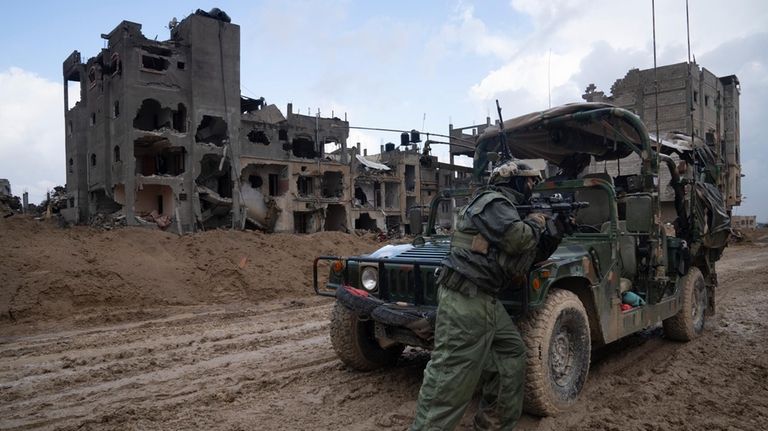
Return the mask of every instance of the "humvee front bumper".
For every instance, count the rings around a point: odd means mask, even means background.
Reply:
[[[433,336],[436,316],[436,307],[426,306],[417,306],[413,304],[398,302],[386,302],[370,295],[366,291],[349,286],[342,286],[336,290],[336,298],[338,302],[363,318],[373,320],[377,325],[377,337],[382,336],[388,338],[400,338],[392,335],[397,333],[399,328],[404,328],[412,332],[422,340],[431,340]],[[409,344],[423,344],[413,342],[409,340]]]

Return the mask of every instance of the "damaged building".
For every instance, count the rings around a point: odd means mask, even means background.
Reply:
[[[683,62],[651,69],[632,69],[612,85],[610,96],[599,90],[591,83],[582,97],[585,101],[610,103],[636,113],[643,121],[651,133],[655,133],[658,105],[658,132],[663,139],[690,143],[690,136],[707,147],[715,160],[717,182],[729,210],[742,202],[741,183],[739,106],[740,86],[738,78],[734,75],[718,77],[710,71],[694,63]],[[613,176],[621,173],[625,175],[635,173],[639,168],[635,154],[633,158],[622,161],[592,163],[589,172],[607,172]],[[669,184],[669,173],[662,169],[660,183],[667,186],[662,190],[662,216],[667,221],[674,220],[673,191]]]
[[[426,205],[440,187],[452,186],[469,176],[469,169],[440,163],[433,156],[424,156],[411,146],[405,151],[387,146],[380,155],[361,155],[359,145],[348,149],[349,122],[333,116],[301,115],[289,103],[285,112],[261,98],[242,97],[240,93],[240,28],[223,12],[217,9],[201,11],[169,24],[170,38],[164,41],[148,39],[141,32],[141,24],[125,21],[103,36],[107,45],[95,56],[84,61],[76,50],[63,63],[65,109],[67,208],[61,213],[72,222],[87,223],[100,214],[119,214],[128,225],[156,225],[182,233],[220,227],[263,229],[272,232],[310,233],[325,230],[373,229],[411,231],[408,210]],[[452,209],[445,209],[440,222],[450,222]]]
[[[239,193],[246,206],[246,221],[269,231],[308,233],[325,230],[349,230],[351,225],[349,206],[351,198],[350,166],[346,143],[349,131],[348,122],[337,118],[323,118],[318,115],[312,116],[293,112],[292,104],[288,104],[285,117],[275,105],[264,105],[262,100],[244,100],[240,140],[242,152],[239,159],[238,172]]]
[[[430,203],[440,190],[454,188],[469,188],[471,179],[471,168],[448,163],[440,163],[436,157],[419,149],[417,143],[404,141],[398,148],[393,142],[382,146],[380,153],[375,155],[359,154],[359,147],[355,150],[355,156],[351,163],[354,183],[354,196],[352,210],[356,229],[366,229],[399,230],[408,234],[417,234],[421,232],[422,224],[427,221]],[[443,227],[451,227],[456,203],[452,201],[444,201],[439,206],[437,224]]]
[[[123,21],[109,33],[101,36],[108,42],[98,55],[83,62],[79,52],[75,51],[63,62],[64,79],[67,186],[70,196],[65,215],[73,221],[87,222],[97,214],[106,214],[121,210],[129,225],[148,223],[164,226],[172,222],[178,232],[189,232],[199,228],[242,224],[241,200],[233,198],[235,170],[240,151],[239,144],[240,113],[239,28],[224,18],[198,12],[171,26],[171,38],[165,42],[145,38],[138,23]],[[69,83],[79,84],[79,94],[69,94]],[[70,109],[69,97],[80,99]]]

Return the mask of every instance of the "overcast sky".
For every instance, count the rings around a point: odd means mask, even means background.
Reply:
[[[170,36],[166,26],[173,17],[181,19],[198,8],[222,7],[241,28],[241,83],[244,96],[263,97],[284,111],[288,102],[303,113],[320,111],[323,116],[347,114],[351,125],[403,129],[422,129],[447,135],[449,121],[458,127],[485,121],[486,115],[495,118],[494,99],[499,98],[507,118],[548,107],[550,96],[552,105],[578,101],[589,82],[608,93],[613,82],[632,68],[648,68],[653,66],[651,2],[606,0],[418,1],[357,2],[347,1],[307,1],[201,2],[135,0],[131,2],[60,1],[16,2],[4,4],[4,22],[0,30],[0,43],[4,54],[0,59],[0,178],[8,178],[16,195],[28,190],[31,202],[41,202],[47,189],[65,182],[62,62],[73,50],[81,51],[84,59],[95,55],[105,45],[99,34],[108,33],[124,19],[141,23],[146,37],[165,41]],[[768,221],[768,195],[759,184],[768,185],[768,146],[759,141],[758,128],[768,117],[768,2],[761,0],[690,0],[691,46],[698,63],[718,76],[737,74],[741,83],[741,137],[744,203],[735,214],[757,214],[760,221]],[[686,61],[685,0],[658,0],[657,5],[657,52],[660,65]],[[350,145],[358,141],[376,152],[382,143],[399,139],[398,135],[351,131]]]

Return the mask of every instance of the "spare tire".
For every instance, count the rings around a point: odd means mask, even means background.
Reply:
[[[337,301],[355,313],[361,315],[370,315],[374,309],[385,303],[384,301],[372,296],[363,290],[347,286],[342,286],[336,290],[336,295]]]

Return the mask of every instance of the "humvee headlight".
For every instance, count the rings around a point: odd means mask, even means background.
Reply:
[[[363,288],[368,291],[373,291],[377,288],[378,282],[378,269],[373,267],[366,267],[361,274],[361,283]]]

